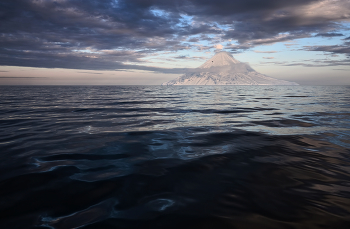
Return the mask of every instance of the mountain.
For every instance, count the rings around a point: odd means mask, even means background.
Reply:
[[[257,72],[248,65],[237,60],[228,52],[219,52],[201,66],[197,68],[192,72],[187,73],[173,80],[164,83],[161,85],[298,85],[297,83],[281,80],[275,79],[259,73]]]

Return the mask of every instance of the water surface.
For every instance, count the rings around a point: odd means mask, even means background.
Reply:
[[[1,86],[0,94],[0,228],[212,228],[350,228],[350,86],[199,86],[195,87],[127,86]]]

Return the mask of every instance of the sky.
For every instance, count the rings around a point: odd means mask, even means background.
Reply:
[[[0,2],[0,85],[157,85],[175,78],[192,69],[198,67],[220,50],[229,52],[239,61],[249,63],[252,68],[261,73],[279,79],[293,81],[303,85],[350,85],[350,0],[183,0],[12,0]]]

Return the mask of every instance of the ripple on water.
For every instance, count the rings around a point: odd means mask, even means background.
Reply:
[[[59,87],[40,86],[34,87],[0,87],[0,228],[209,228],[350,228],[350,140],[349,101],[343,99],[350,97],[350,87],[305,87],[301,86],[259,87],[161,87],[156,86],[84,87]]]

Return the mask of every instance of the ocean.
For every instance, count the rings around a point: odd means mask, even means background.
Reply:
[[[178,228],[182,229],[237,228],[350,228],[350,86],[107,86],[0,86],[0,228],[78,228],[91,229]]]

